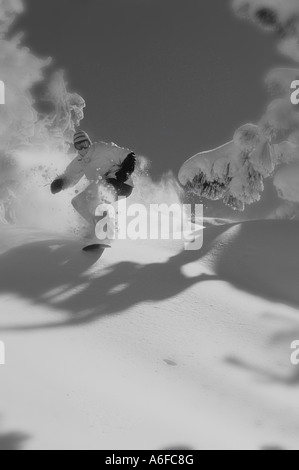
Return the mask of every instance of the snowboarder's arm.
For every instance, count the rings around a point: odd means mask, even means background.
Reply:
[[[85,169],[86,164],[80,156],[78,156],[72,161],[66,169],[64,175],[62,175],[63,181],[64,179],[63,189],[66,189],[74,187],[81,179],[84,175]]]
[[[121,183],[125,183],[132,174],[134,172],[136,165],[136,156],[134,152],[131,152],[125,159],[122,163],[120,168],[115,174],[117,181]]]
[[[63,190],[70,188],[76,185],[81,179],[84,175],[84,162],[78,157],[72,161],[66,169],[64,174],[60,176],[53,182],[51,186],[51,190],[52,194],[56,194]]]

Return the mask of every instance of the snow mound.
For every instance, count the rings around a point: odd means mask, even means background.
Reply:
[[[0,227],[0,276],[1,340],[5,342],[8,362],[1,370],[1,437],[6,443],[5,436],[24,436],[14,444],[25,449],[167,449],[179,446],[190,449],[225,449],[298,448],[298,370],[290,365],[290,345],[298,335],[299,223],[294,221],[263,221],[232,224],[209,220],[202,251],[184,252],[179,244],[154,242],[119,242],[100,258],[82,253],[79,244],[70,239],[21,228]]]

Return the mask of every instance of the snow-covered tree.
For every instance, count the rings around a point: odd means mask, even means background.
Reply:
[[[269,105],[259,122],[255,124],[247,124],[239,128],[235,133],[232,141],[214,150],[197,154],[186,162],[182,167],[179,173],[179,180],[188,192],[213,200],[221,200],[236,210],[244,210],[246,205],[259,201],[264,188],[264,179],[272,176],[280,198],[295,202],[299,202],[299,184],[295,196],[294,179],[299,183],[299,116],[296,107],[292,105],[290,98],[291,83],[299,78],[299,69],[274,69],[266,76],[266,85],[274,99]],[[233,0],[233,7],[240,16],[250,19],[266,30],[274,31],[280,38],[280,50],[286,55],[299,62],[299,0]],[[285,171],[285,165],[292,165],[293,171]],[[292,179],[292,191],[289,190],[290,186],[288,178]]]
[[[34,145],[38,143],[48,144],[52,147],[56,145],[61,148],[71,142],[75,127],[79,125],[84,116],[83,110],[85,106],[85,102],[77,93],[69,93],[63,72],[56,72],[47,84],[46,69],[51,62],[51,58],[43,59],[39,58],[28,48],[23,45],[21,35],[11,39],[7,34],[16,16],[23,11],[23,0],[0,0],[0,79],[5,83],[5,106],[0,106],[0,150],[2,154],[13,153],[15,149],[25,145]],[[42,81],[47,91],[45,98],[51,105],[49,111],[45,114],[40,113],[32,91],[34,86]]]
[[[51,167],[51,158],[56,165],[59,156],[63,166],[67,164],[65,156],[70,146],[75,129],[83,118],[84,100],[78,94],[69,92],[63,73],[58,71],[49,80],[47,74],[51,59],[43,59],[38,57],[27,47],[23,46],[22,35],[10,37],[11,26],[16,17],[24,10],[24,0],[0,0],[0,80],[5,84],[5,106],[0,105],[0,204],[6,204],[11,201],[10,194],[22,186],[26,187],[26,182],[32,173],[39,173],[38,183],[41,187],[49,180],[45,167]],[[47,112],[40,110],[39,102],[33,91],[36,84],[42,84],[44,91],[44,98],[48,103]]]

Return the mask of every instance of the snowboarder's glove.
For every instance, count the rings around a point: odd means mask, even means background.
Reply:
[[[62,178],[57,178],[51,185],[51,190],[52,194],[56,194],[63,190],[64,183],[64,179]]]
[[[126,158],[123,162],[119,171],[115,174],[116,178],[119,183],[125,183],[134,171],[136,166],[136,156],[134,152],[131,152]]]

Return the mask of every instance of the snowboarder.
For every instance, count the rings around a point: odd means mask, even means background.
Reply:
[[[88,238],[95,239],[95,228],[98,220],[95,216],[96,209],[101,203],[105,202],[105,193],[109,192],[115,202],[120,198],[127,198],[132,194],[134,186],[132,177],[136,164],[136,154],[127,149],[121,148],[113,143],[108,144],[103,142],[93,143],[88,135],[85,131],[79,130],[74,134],[74,146],[78,153],[77,157],[73,160],[67,168],[64,174],[56,179],[51,186],[51,190],[52,194],[56,194],[63,190],[73,187],[81,180],[84,175],[90,183],[86,189],[72,200],[72,204],[75,209],[89,224],[90,232]]]

